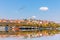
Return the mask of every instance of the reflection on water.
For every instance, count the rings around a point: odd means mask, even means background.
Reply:
[[[0,34],[0,37],[4,38],[7,37],[14,37],[27,38],[36,38],[46,36],[52,36],[56,34],[59,34],[60,32],[60,30],[57,28],[49,27],[45,28],[47,27],[42,28],[44,27],[40,27],[38,28],[18,28],[22,31],[17,30],[19,31],[11,32],[13,31],[9,32],[0,32],[1,36]],[[25,31],[24,32],[24,30],[25,30]],[[4,35],[3,36],[3,34],[4,34]]]
[[[60,34],[57,34],[53,36],[46,36],[34,38],[24,38],[16,37],[12,37],[0,38],[0,40],[60,40]]]
[[[33,39],[42,37],[47,36],[45,37],[50,36],[52,36],[56,34],[59,34],[60,32],[60,28],[52,27],[30,27],[26,26],[28,27],[22,26],[24,27],[4,27],[6,28],[2,27],[0,29],[2,30],[3,29],[7,29],[3,31],[0,31],[0,38],[12,38],[10,37],[15,38],[21,38],[19,39],[23,38],[22,39],[35,38]]]

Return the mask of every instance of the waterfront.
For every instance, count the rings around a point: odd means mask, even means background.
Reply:
[[[53,36],[46,36],[34,38],[24,38],[14,37],[10,37],[0,38],[0,40],[52,40],[50,39],[55,40],[60,40],[60,34],[57,34]]]

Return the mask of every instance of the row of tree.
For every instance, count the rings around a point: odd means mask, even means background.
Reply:
[[[42,24],[31,22],[27,24],[28,23],[24,22],[20,25],[25,26],[30,26],[41,27],[60,27],[60,25],[56,23],[52,22],[47,23],[49,24],[44,23]]]

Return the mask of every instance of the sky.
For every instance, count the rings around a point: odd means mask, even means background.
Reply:
[[[60,0],[0,0],[0,19],[4,18],[7,19],[18,19],[27,18],[32,16],[36,16],[36,19],[46,20],[51,21],[60,22]],[[45,10],[44,9],[44,8],[41,9],[41,7],[45,7],[49,9]]]

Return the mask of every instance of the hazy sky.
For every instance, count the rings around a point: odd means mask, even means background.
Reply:
[[[55,22],[60,22],[60,0],[0,0],[0,18],[6,18],[11,19],[9,18],[18,19],[25,18],[33,16],[36,16],[37,19],[48,20],[57,21]],[[40,9],[41,7],[47,7],[49,9],[45,11],[44,12],[44,8],[41,10]]]

